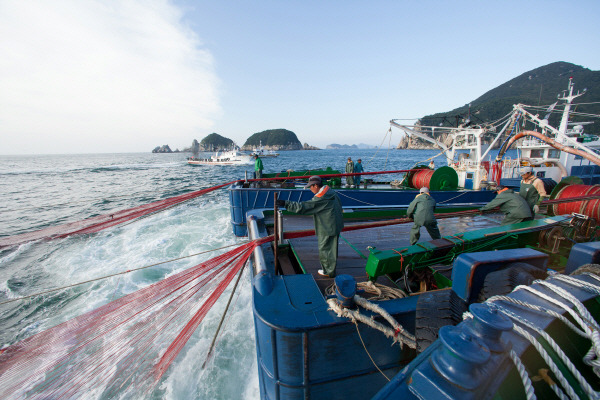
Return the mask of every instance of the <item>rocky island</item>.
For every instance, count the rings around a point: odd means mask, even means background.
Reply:
[[[284,150],[319,150],[319,148],[312,146],[307,143],[302,144],[298,139],[295,133],[286,129],[271,129],[256,133],[249,137],[241,148],[244,151],[251,151],[261,146],[267,150],[281,151]],[[211,152],[238,147],[234,141],[216,133],[212,133],[204,137],[199,143],[195,138],[190,146],[181,151],[194,153],[203,152]],[[172,152],[167,144],[162,146],[158,146],[151,152],[156,153],[168,153]]]

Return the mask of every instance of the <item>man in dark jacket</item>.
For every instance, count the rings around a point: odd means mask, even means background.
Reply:
[[[502,222],[501,225],[512,224],[531,220],[533,219],[531,210],[526,200],[512,190],[498,184],[496,190],[498,194],[494,199],[480,209],[480,211],[485,211],[490,210],[496,207],[499,207],[501,212],[505,214],[505,217]]]
[[[354,164],[351,159],[351,157],[348,157],[347,163],[345,167],[345,173],[354,173]],[[346,182],[348,187],[354,187],[354,177],[352,176],[347,176],[346,178]]]
[[[301,202],[278,200],[277,203],[279,207],[284,207],[289,211],[295,213],[309,215],[313,215],[315,230],[318,241],[319,257],[322,269],[318,270],[319,275],[335,277],[338,253],[338,239],[343,227],[343,219],[341,202],[337,194],[327,185],[322,185],[322,179],[318,176],[312,176],[305,187],[310,189],[315,196],[311,199],[305,202]]]
[[[417,243],[420,237],[420,227],[425,226],[432,239],[440,239],[441,235],[434,214],[436,202],[430,195],[428,187],[422,187],[420,192],[410,204],[407,210],[407,217],[414,219],[414,224],[410,232],[410,244],[413,245]]]

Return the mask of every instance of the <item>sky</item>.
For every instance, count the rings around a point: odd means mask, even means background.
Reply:
[[[168,144],[173,150],[188,147],[214,131],[242,145],[250,135],[264,130],[282,128],[293,131],[301,142],[323,148],[330,143],[388,145],[389,119],[414,118],[459,107],[518,75],[558,60],[600,71],[600,30],[597,23],[600,1],[530,1],[282,0],[102,0],[0,0],[0,154],[40,154],[150,152],[156,146]],[[401,132],[392,132],[391,145],[399,141]]]

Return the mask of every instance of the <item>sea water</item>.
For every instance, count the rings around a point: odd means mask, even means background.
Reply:
[[[253,165],[231,166],[189,166],[186,162],[187,153],[159,154],[120,154],[0,156],[0,238],[82,219],[163,199],[253,175]],[[0,251],[0,302],[156,263],[239,243],[243,240],[232,235],[227,190],[221,189],[162,212],[90,235],[76,235],[63,239],[30,243]],[[255,399],[259,397],[249,270],[246,271],[234,296],[213,355],[206,368],[202,369],[212,339],[231,292],[229,287],[206,317],[153,392],[152,398],[181,399]],[[219,254],[212,252],[157,266],[0,306],[0,348],[11,344],[77,316]],[[361,158],[365,171],[408,169],[417,163],[429,163],[428,158],[441,154],[436,150],[351,149],[346,150],[294,151],[281,152],[278,158],[263,158],[264,173],[332,167],[343,172],[348,155],[354,160]],[[435,159],[437,166],[446,165],[442,155]],[[119,398],[136,398],[136,394],[125,392]],[[384,177],[389,180],[401,179],[402,175]]]

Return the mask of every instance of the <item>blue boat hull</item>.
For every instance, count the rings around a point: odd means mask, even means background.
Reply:
[[[232,228],[235,235],[240,237],[247,236],[246,213],[253,210],[273,209],[274,203],[274,194],[277,193],[280,200],[307,201],[315,195],[309,190],[295,188],[291,189],[273,188],[245,188],[238,183],[229,188],[230,207]],[[394,209],[405,210],[419,192],[415,190],[385,189],[343,189],[336,189],[344,209]],[[437,202],[437,210],[446,209],[450,210],[458,208],[471,208],[480,207],[492,200],[495,196],[495,192],[486,190],[477,191],[463,190],[456,191],[434,191],[430,193]]]

